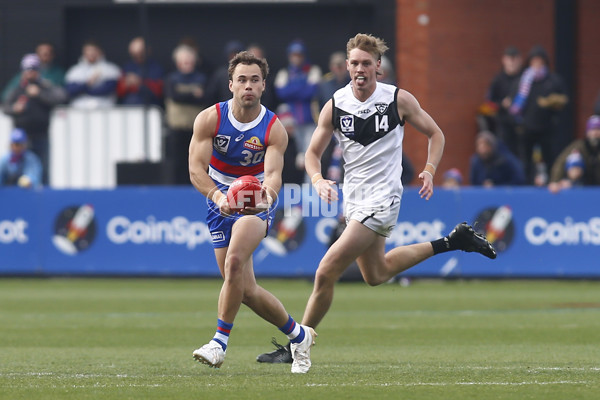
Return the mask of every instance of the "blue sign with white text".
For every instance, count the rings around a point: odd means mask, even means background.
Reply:
[[[205,221],[207,206],[205,198],[191,187],[124,187],[112,190],[24,190],[16,188],[0,188],[0,275],[68,275],[219,276],[214,256],[211,236]],[[600,213],[596,210],[600,201],[600,188],[573,189],[554,194],[539,188],[463,188],[459,190],[437,189],[429,202],[420,198],[417,189],[409,188],[404,191],[398,223],[385,245],[387,250],[403,245],[434,240],[449,233],[458,222],[467,221],[490,240],[498,251],[498,259],[490,260],[478,254],[451,252],[436,256],[405,272],[406,275],[421,277],[478,277],[511,278],[525,277],[566,278],[600,278]],[[271,230],[253,255],[256,276],[291,277],[308,277],[313,275],[330,242],[332,233],[338,223],[338,204],[328,205],[320,201],[311,190],[287,187],[282,190]]]

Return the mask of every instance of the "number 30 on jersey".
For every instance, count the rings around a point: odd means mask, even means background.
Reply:
[[[261,151],[254,153],[249,150],[244,150],[241,152],[245,157],[244,159],[239,162],[243,166],[247,166],[247,165],[260,163],[263,159],[265,154],[265,151]]]

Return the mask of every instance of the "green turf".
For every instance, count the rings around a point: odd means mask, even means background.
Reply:
[[[271,335],[284,343],[284,336],[244,307],[236,319],[225,364],[219,371],[194,362],[190,353],[211,338],[216,324],[216,302],[220,287],[219,280],[56,279],[44,280],[0,279],[0,399],[12,399],[339,399],[596,399],[600,397],[600,282],[561,281],[453,281],[417,281],[408,288],[391,283],[373,289],[363,284],[338,284],[333,307],[317,331],[319,335],[313,354],[313,367],[307,375],[291,375],[288,365],[263,365],[255,362],[256,355],[271,348]],[[308,281],[261,280],[262,284],[282,300],[290,313],[299,319],[312,286]]]

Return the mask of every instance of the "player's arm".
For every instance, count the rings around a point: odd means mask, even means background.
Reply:
[[[398,111],[400,116],[428,137],[428,155],[425,167],[418,177],[424,183],[418,193],[428,201],[433,194],[433,178],[437,168],[441,160],[445,143],[445,138],[443,133],[437,124],[433,119],[420,105],[414,96],[405,90],[399,90],[397,97]]]
[[[226,195],[221,192],[208,174],[208,167],[211,159],[214,133],[217,127],[218,115],[215,107],[210,107],[199,113],[194,122],[193,133],[189,148],[189,169],[191,182],[198,191],[218,205],[222,213],[231,214],[231,211],[226,200]]]
[[[311,138],[311,140],[305,155],[305,168],[308,175],[311,179],[313,185],[321,198],[330,202],[338,199],[337,191],[334,186],[335,182],[330,180],[324,179],[321,173],[321,157],[331,141],[334,128],[332,121],[332,100],[329,100],[323,107],[320,113],[317,126]]]
[[[270,131],[265,155],[264,164],[263,201],[255,207],[246,207],[240,212],[244,214],[255,214],[267,210],[277,198],[282,185],[282,174],[284,162],[284,154],[288,144],[288,135],[282,123],[277,119],[273,124]]]

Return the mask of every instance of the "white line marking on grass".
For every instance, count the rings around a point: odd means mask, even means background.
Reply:
[[[572,385],[582,385],[589,384],[589,381],[562,381],[550,381],[542,382],[538,381],[522,382],[425,382],[403,383],[399,382],[387,383],[367,383],[335,384],[306,384],[306,386],[313,387],[394,387],[392,386],[401,387],[428,386],[508,386],[544,385],[561,385],[565,384]]]
[[[509,366],[441,366],[437,369],[443,369],[458,370],[462,369],[467,370],[524,370],[525,372],[542,371],[600,371],[600,367],[531,367]]]

